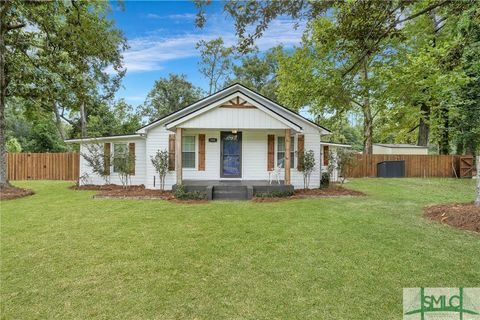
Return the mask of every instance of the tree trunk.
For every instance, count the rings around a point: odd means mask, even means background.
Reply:
[[[363,101],[364,128],[364,154],[373,154],[373,119],[370,104],[370,100],[368,84],[368,59],[366,58],[363,64],[363,78],[365,83],[365,87]]]
[[[427,146],[429,141],[430,126],[429,125],[430,112],[430,108],[427,104],[423,103],[422,103],[420,107],[421,116],[419,122],[419,127],[417,145],[420,146]]]
[[[6,141],[5,136],[6,132],[5,111],[7,88],[6,56],[5,36],[7,27],[4,21],[2,22],[0,19],[0,187],[6,187],[10,186],[9,181],[8,183],[7,168]]]
[[[440,112],[440,116],[441,120],[443,123],[440,134],[439,149],[439,153],[442,155],[447,155],[450,153],[449,140],[449,120],[448,107],[442,107]]]
[[[85,107],[85,103],[82,101],[80,105],[80,114],[81,132],[81,138],[85,138],[87,137],[86,122],[86,116]]]
[[[57,106],[54,102],[53,104],[53,109],[55,116],[56,122],[56,126],[60,135],[63,141],[64,140],[66,139],[66,136],[62,121],[61,117],[58,110]]]
[[[480,156],[477,156],[476,159],[477,177],[477,193],[476,197],[475,204],[477,207],[480,207]]]

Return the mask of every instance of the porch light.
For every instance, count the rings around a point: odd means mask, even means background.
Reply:
[[[231,131],[233,133],[231,134],[236,134],[237,132],[237,130],[235,129]]]

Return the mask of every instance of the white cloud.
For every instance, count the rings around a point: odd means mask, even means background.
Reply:
[[[198,56],[199,52],[195,48],[196,43],[200,40],[210,40],[221,36],[225,42],[227,46],[236,44],[238,40],[233,30],[225,30],[227,25],[229,29],[233,28],[223,19],[214,19],[214,25],[202,31],[203,33],[196,33],[172,34],[165,36],[166,30],[163,29],[150,32],[145,36],[136,38],[129,40],[130,49],[124,55],[124,61],[128,72],[144,72],[164,69],[166,62],[170,61]],[[282,43],[285,47],[292,47],[300,43],[302,34],[305,27],[304,24],[295,30],[295,24],[292,20],[277,19],[272,22],[269,28],[261,38],[256,41],[256,45],[263,51]],[[188,16],[186,15],[174,15],[177,16]]]
[[[191,13],[179,14],[161,15],[154,13],[149,13],[145,16],[148,18],[153,19],[167,19],[179,21],[182,20],[194,20],[196,17],[196,15]]]

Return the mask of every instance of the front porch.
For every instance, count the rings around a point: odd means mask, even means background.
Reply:
[[[182,185],[187,192],[193,192],[197,191],[206,193],[208,200],[243,200],[250,199],[257,193],[288,192],[293,192],[294,188],[292,184],[286,184],[282,181],[279,183],[273,182],[271,183],[267,180],[183,180]],[[173,190],[177,189],[177,184],[173,186]]]

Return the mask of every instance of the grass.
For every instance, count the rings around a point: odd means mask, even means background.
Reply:
[[[1,315],[3,319],[59,318],[64,319],[400,319],[402,312],[402,287],[437,287],[478,286],[480,277],[480,236],[422,218],[422,207],[429,204],[448,202],[468,202],[474,199],[474,181],[446,179],[358,179],[349,184],[350,188],[366,192],[368,197],[356,197],[296,200],[276,203],[226,202],[185,205],[162,201],[91,199],[93,192],[68,190],[65,182],[17,182],[17,186],[35,189],[34,196],[1,203]]]

